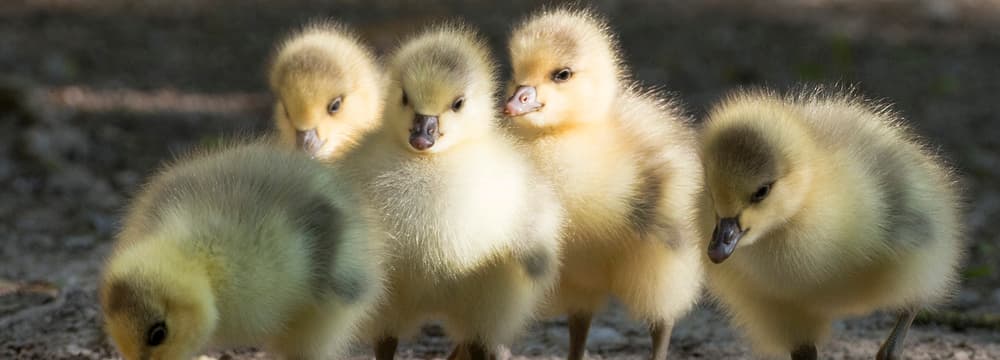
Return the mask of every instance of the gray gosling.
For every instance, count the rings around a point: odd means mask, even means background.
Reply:
[[[301,153],[265,145],[247,144],[209,151],[178,161],[156,174],[132,203],[113,252],[104,269],[99,294],[107,332],[125,359],[189,360],[205,347],[262,346],[289,359],[321,359],[339,355],[354,337],[355,329],[373,308],[383,290],[380,241],[374,218],[358,207],[359,202],[336,175]]]

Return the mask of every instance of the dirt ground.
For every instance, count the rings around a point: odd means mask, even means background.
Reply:
[[[236,134],[257,134],[267,130],[271,103],[263,71],[274,42],[297,25],[316,17],[332,17],[353,25],[383,54],[402,36],[430,22],[459,17],[480,28],[488,36],[501,64],[503,39],[512,22],[540,5],[522,0],[499,5],[488,2],[326,1],[6,0],[0,3],[0,359],[102,359],[116,356],[99,329],[100,317],[95,297],[96,278],[125,202],[149,173],[174,154]],[[908,337],[908,359],[1000,359],[1000,230],[992,228],[1000,214],[1000,4],[993,0],[778,0],[766,3],[749,0],[709,0],[700,2],[600,1],[593,5],[608,16],[638,80],[674,92],[696,117],[729,89],[760,84],[785,90],[799,83],[852,84],[869,97],[888,100],[956,167],[967,192],[968,255],[961,288],[941,313],[921,318]],[[753,359],[746,344],[709,305],[704,305],[676,326],[670,352],[672,359]],[[592,358],[641,358],[647,354],[650,342],[641,326],[629,320],[619,307],[613,306],[595,322],[588,349]],[[836,323],[833,339],[821,349],[823,358],[871,358],[893,322],[889,313]],[[567,336],[563,319],[541,322],[512,347],[513,356],[536,359],[565,357]],[[437,326],[427,326],[422,335],[400,349],[405,357],[441,357],[450,345]],[[229,359],[265,358],[262,353],[246,350],[212,356]],[[360,348],[355,357],[371,356]]]

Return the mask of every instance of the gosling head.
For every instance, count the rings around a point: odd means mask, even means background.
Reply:
[[[512,66],[512,81],[509,86],[504,113],[513,119],[515,124],[537,128],[548,128],[568,125],[572,122],[585,122],[605,119],[620,91],[621,66],[616,43],[606,24],[587,11],[561,9],[535,15],[516,28],[509,39],[509,50]]]
[[[270,71],[270,86],[280,102],[275,117],[282,141],[291,144],[315,157],[328,158],[343,152],[358,142],[360,137],[376,126],[381,115],[382,103],[382,75],[374,55],[353,35],[340,26],[329,22],[320,22],[309,25],[283,42],[274,58]]]
[[[446,26],[430,30],[404,43],[391,58],[389,69],[389,84],[385,116],[385,129],[404,146],[415,153],[430,154],[444,151],[462,142],[489,131],[494,126],[493,99],[495,82],[492,64],[489,59],[489,53],[483,42],[471,31],[458,26]]]
[[[100,298],[105,324],[105,329],[125,359],[132,360],[148,359],[167,360],[190,359],[207,343],[216,325],[216,313],[206,279],[196,274],[190,265],[166,252],[148,252],[133,248],[122,251],[111,260],[103,277],[100,290]]]
[[[708,246],[708,257],[715,263],[721,263],[733,255],[737,248],[752,245],[790,221],[801,209],[810,187],[813,166],[808,159],[813,151],[809,133],[796,118],[795,112],[777,102],[767,99],[742,98],[731,101],[720,106],[712,112],[703,133],[702,155],[707,183],[717,221]]]

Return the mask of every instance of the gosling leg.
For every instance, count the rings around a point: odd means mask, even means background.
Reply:
[[[376,360],[393,360],[398,344],[398,338],[390,336],[387,336],[377,341],[374,351]]]
[[[809,344],[800,346],[791,352],[791,360],[817,360],[818,356],[817,350],[814,344]]]
[[[592,314],[586,313],[576,313],[569,315],[567,320],[570,340],[569,349],[568,360],[582,360],[586,349],[586,343],[592,319]]]
[[[901,312],[892,331],[881,347],[876,356],[876,360],[900,360],[903,349],[903,345],[909,329],[915,318],[917,311],[908,309]]]
[[[673,321],[660,320],[653,323],[650,327],[650,333],[652,340],[652,352],[650,358],[652,360],[665,360],[667,357],[673,325]]]
[[[463,348],[467,351],[470,360],[492,360],[494,357],[491,350],[485,345],[478,341],[471,342],[459,345],[459,348]]]

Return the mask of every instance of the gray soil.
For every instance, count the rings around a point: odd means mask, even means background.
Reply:
[[[0,359],[99,359],[116,357],[100,329],[100,316],[95,296],[97,274],[108,251],[123,206],[146,176],[162,162],[195,146],[216,143],[235,134],[259,134],[267,130],[271,103],[263,72],[274,41],[309,18],[330,16],[353,25],[384,55],[400,37],[429,22],[459,17],[481,28],[500,55],[504,36],[512,22],[540,5],[522,1],[500,4],[472,1],[429,4],[391,1],[302,1],[12,0],[0,2]],[[1000,268],[1000,240],[991,223],[1000,216],[1000,116],[997,111],[1000,83],[1000,4],[991,1],[885,0],[778,0],[762,4],[749,0],[710,0],[693,4],[679,0],[665,3],[646,1],[604,1],[593,4],[610,19],[638,81],[673,92],[695,116],[701,116],[710,103],[736,87],[764,85],[787,90],[800,83],[855,85],[863,95],[892,102],[922,136],[953,163],[967,192],[968,258],[959,292],[939,313],[921,317],[909,335],[906,357],[912,359],[1000,359]],[[752,359],[748,346],[707,303],[683,320],[674,331],[670,356],[675,359]],[[645,330],[613,305],[595,321],[588,348],[591,358],[640,358],[647,355],[650,343]],[[821,348],[823,358],[871,358],[894,321],[889,313],[837,322],[832,339]],[[512,349],[513,357],[558,358],[566,355],[567,334],[564,319],[539,322]],[[419,337],[401,347],[404,357],[441,357],[450,345],[437,326],[427,326]],[[247,359],[267,357],[250,349],[212,355],[216,358]],[[355,357],[371,356],[358,348]]]

